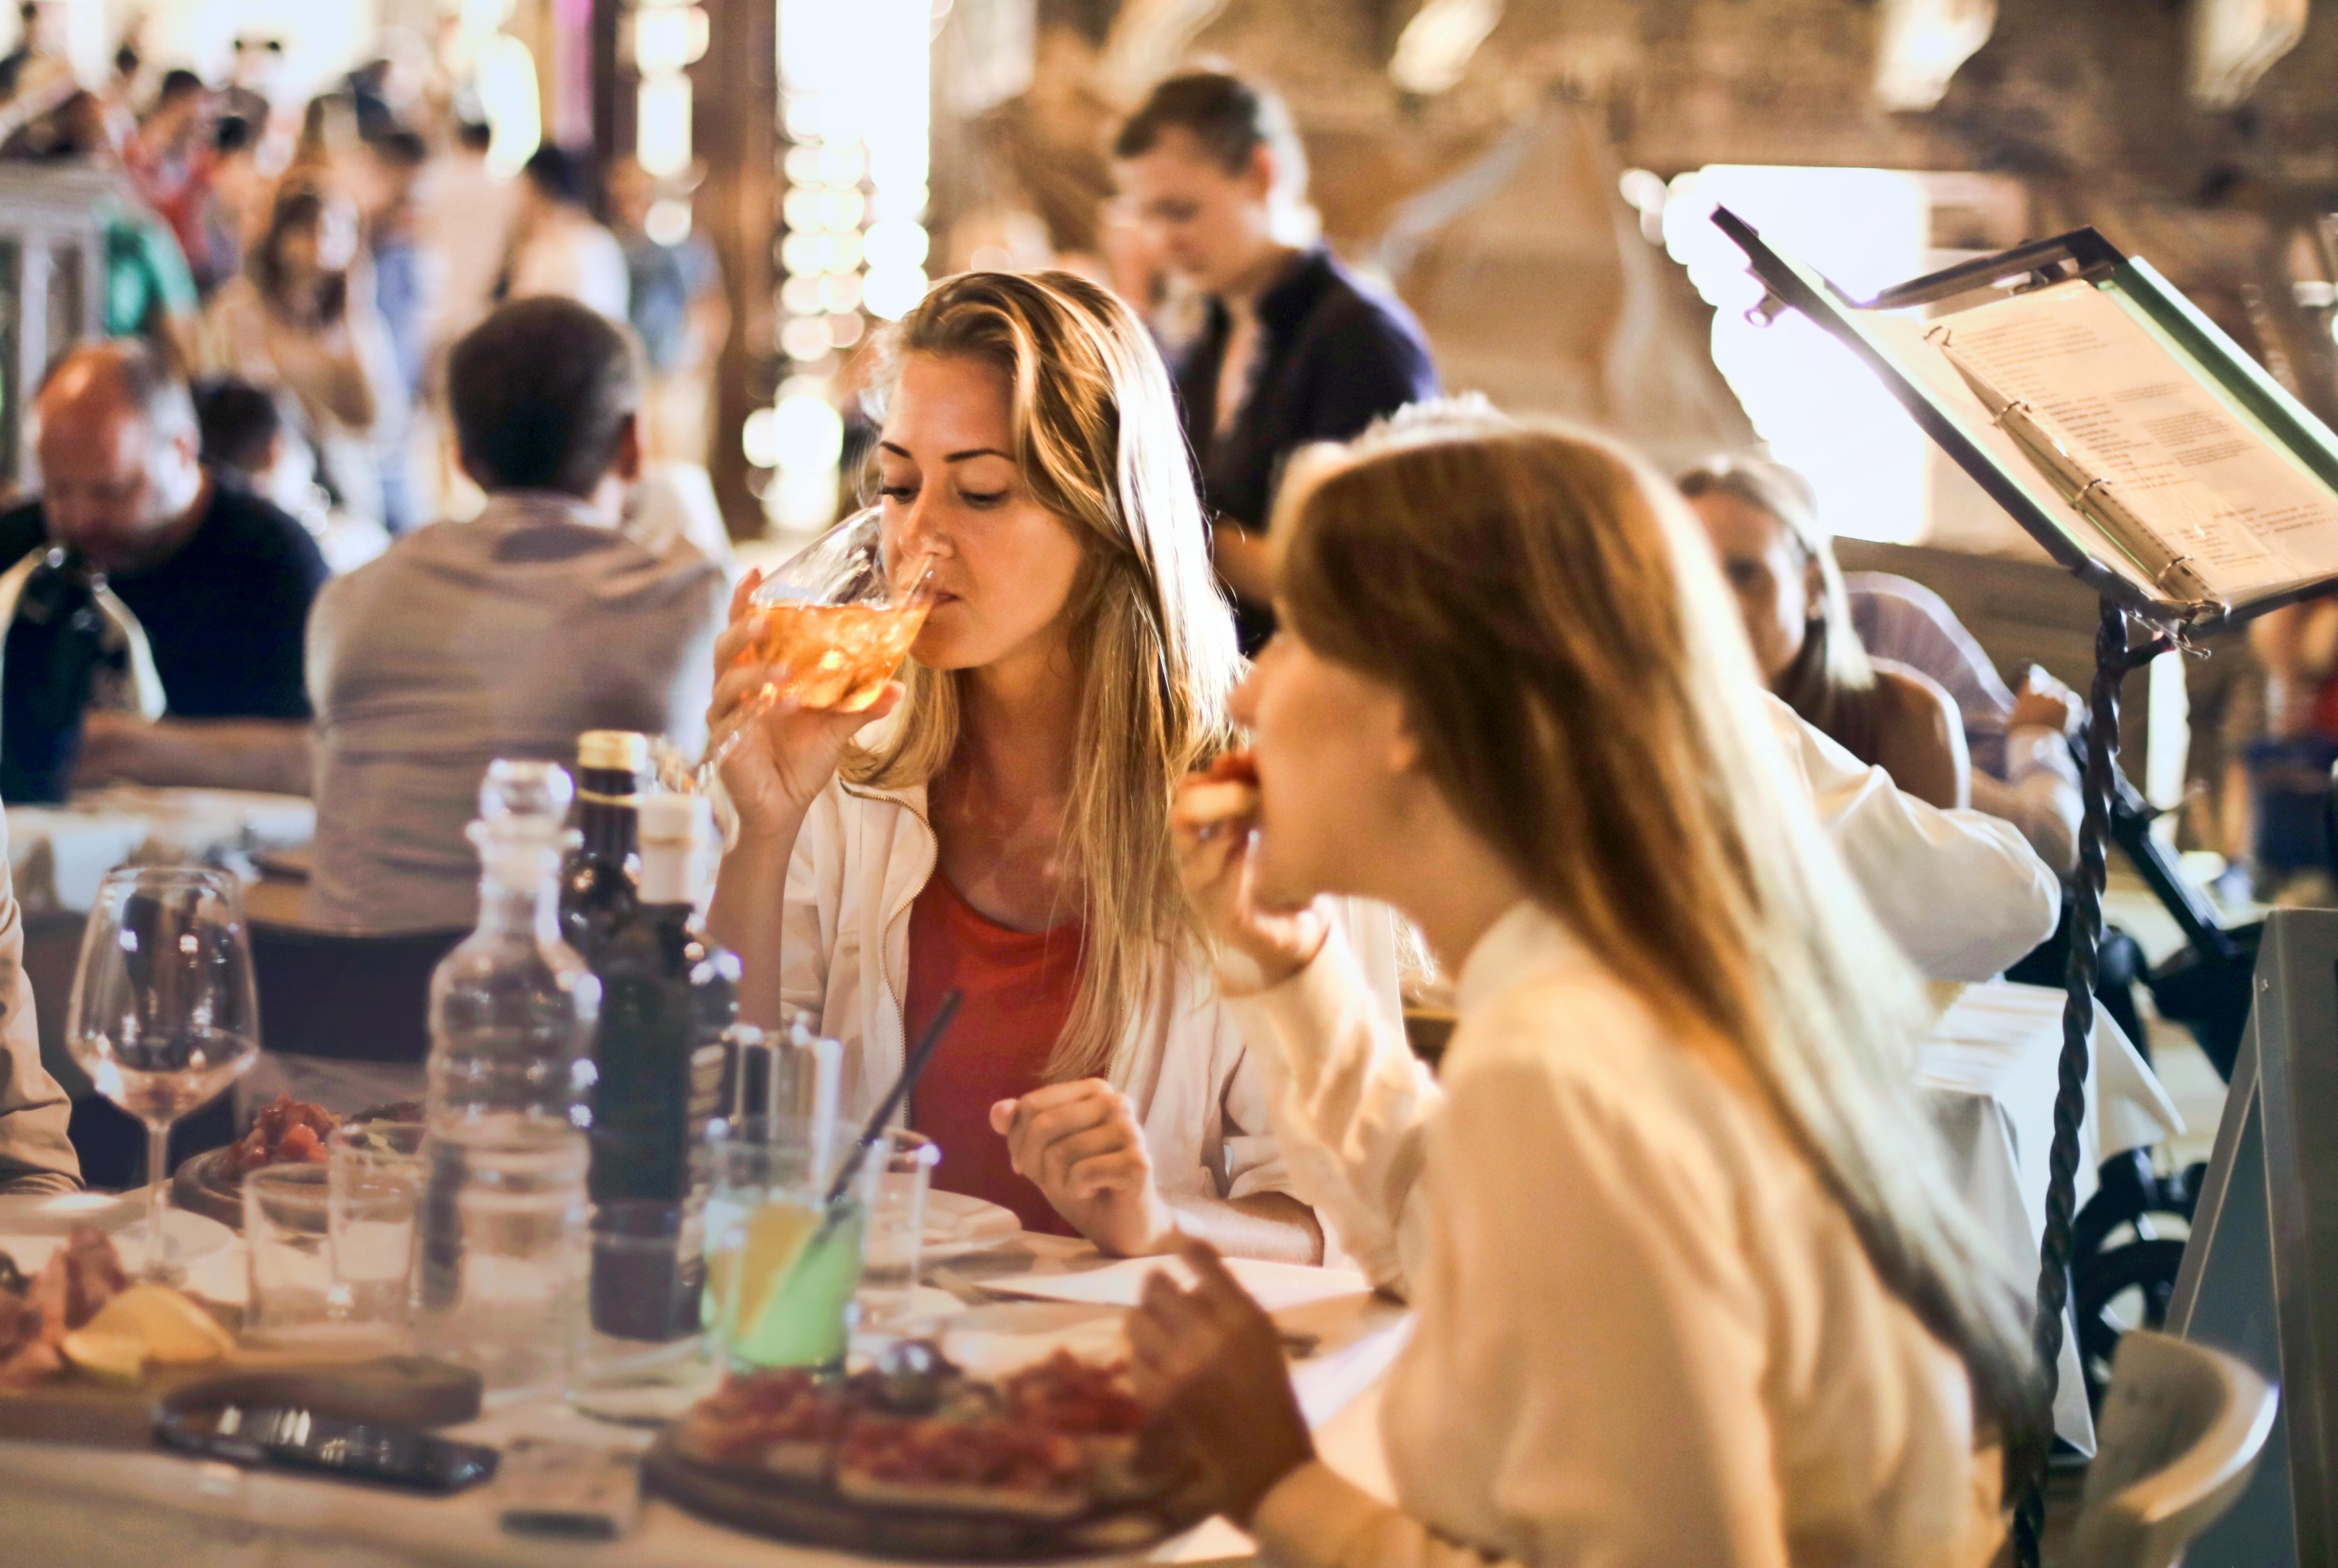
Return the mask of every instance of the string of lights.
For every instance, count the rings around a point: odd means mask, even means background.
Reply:
[[[788,365],[772,404],[749,416],[742,438],[749,462],[774,472],[764,499],[772,522],[785,531],[810,530],[826,522],[836,510],[843,430],[834,402],[843,357],[863,338],[870,318],[898,320],[925,292],[930,125],[930,0],[781,0],[779,24],[781,109],[784,135],[777,348]]]

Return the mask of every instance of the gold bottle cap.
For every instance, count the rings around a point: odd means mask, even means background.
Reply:
[[[634,731],[594,730],[582,733],[578,740],[577,759],[580,769],[614,770],[640,774],[648,768],[650,749],[647,736]]]

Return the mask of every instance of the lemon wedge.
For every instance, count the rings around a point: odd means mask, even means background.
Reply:
[[[147,1351],[143,1341],[130,1332],[96,1332],[93,1325],[66,1335],[61,1342],[62,1352],[76,1369],[104,1381],[135,1385],[142,1380]]]
[[[117,1294],[86,1324],[81,1333],[130,1338],[142,1346],[144,1357],[163,1364],[198,1363],[219,1358],[231,1350],[233,1339],[217,1321],[182,1293],[164,1286],[140,1283]]]
[[[743,1245],[731,1266],[735,1269],[739,1297],[734,1331],[744,1336],[759,1319],[767,1298],[788,1277],[822,1219],[820,1210],[781,1201],[767,1203],[747,1218]]]

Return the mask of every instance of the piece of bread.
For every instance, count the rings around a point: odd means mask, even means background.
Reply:
[[[1182,815],[1198,827],[1238,821],[1256,814],[1259,794],[1255,785],[1235,782],[1204,782],[1187,785],[1179,799]]]

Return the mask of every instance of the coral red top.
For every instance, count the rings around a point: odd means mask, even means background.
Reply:
[[[912,1093],[909,1126],[937,1142],[942,1156],[931,1177],[936,1188],[992,1200],[1016,1211],[1027,1230],[1058,1235],[1076,1234],[1032,1181],[1014,1171],[1006,1140],[990,1129],[991,1104],[1027,1093],[1046,1083],[1045,1067],[1072,1007],[1078,979],[1082,928],[1076,921],[1038,934],[1009,931],[968,906],[938,868],[912,906],[909,936],[909,972],[903,1014],[908,1042],[918,1040],[950,989],[963,989],[966,1000]]]

